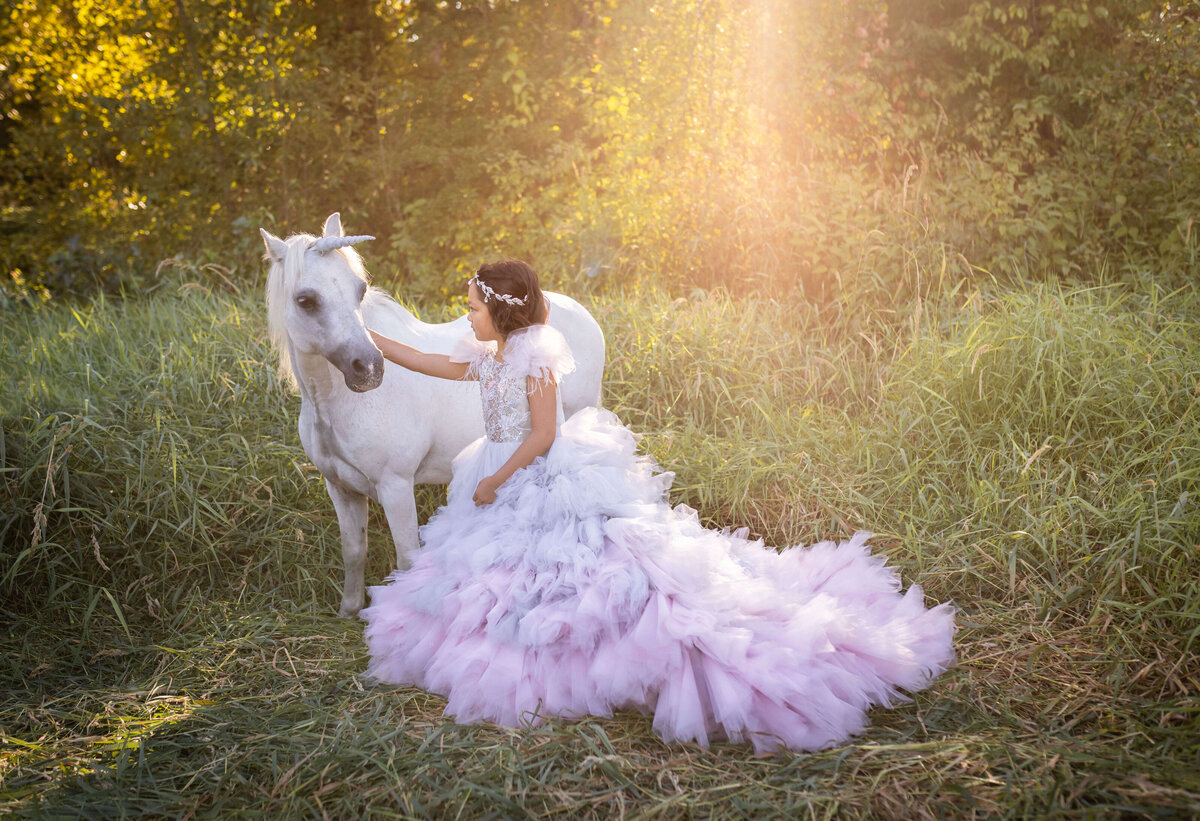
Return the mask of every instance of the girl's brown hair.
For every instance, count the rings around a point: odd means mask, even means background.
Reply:
[[[475,278],[489,287],[497,294],[504,294],[524,300],[525,305],[514,305],[493,297],[484,299],[496,331],[506,337],[518,329],[545,322],[546,316],[545,304],[536,273],[530,265],[520,260],[502,260],[481,266],[475,273]]]

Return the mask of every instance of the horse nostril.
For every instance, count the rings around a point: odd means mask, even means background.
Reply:
[[[352,363],[352,368],[356,374],[365,374],[368,370],[368,368],[361,359],[354,359]]]

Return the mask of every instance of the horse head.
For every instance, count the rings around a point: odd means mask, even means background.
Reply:
[[[368,335],[362,314],[362,303],[369,287],[360,256],[351,246],[374,237],[366,236],[343,236],[339,213],[333,213],[325,222],[322,238],[300,233],[283,240],[260,228],[267,250],[266,259],[271,264],[267,286],[268,318],[272,342],[278,354],[281,380],[296,387],[293,356],[320,355],[341,372],[349,389],[358,392],[373,390],[383,379],[384,359]]]

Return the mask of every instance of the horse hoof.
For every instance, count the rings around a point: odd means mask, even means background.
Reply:
[[[343,604],[339,610],[339,618],[355,618],[358,614],[361,608],[358,606],[352,606]]]

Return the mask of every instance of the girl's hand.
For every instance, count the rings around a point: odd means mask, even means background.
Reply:
[[[496,498],[496,493],[498,488],[502,482],[496,481],[495,476],[489,476],[480,481],[472,498],[477,506],[481,506],[490,504],[494,502]]]

